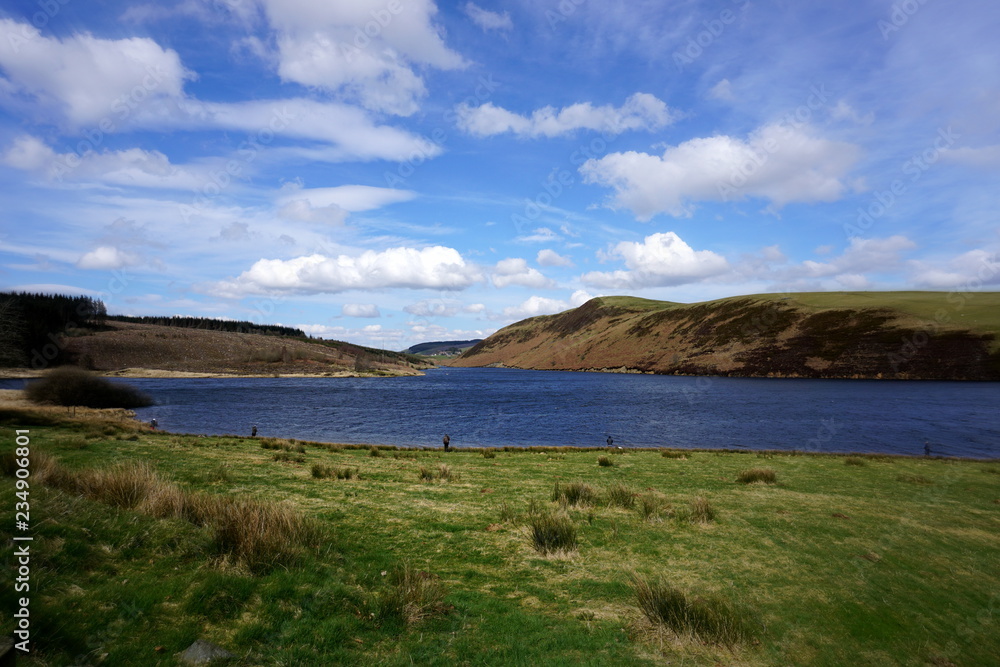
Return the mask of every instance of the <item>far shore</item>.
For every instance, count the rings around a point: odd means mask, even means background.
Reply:
[[[251,374],[185,371],[147,368],[126,368],[107,371],[98,371],[97,374],[105,377],[132,378],[191,379],[214,378],[350,378],[373,377],[403,377],[424,375],[423,371],[401,372],[382,371],[373,373],[362,373],[351,371],[333,371],[318,373],[291,373]],[[34,379],[44,375],[44,370],[36,370],[25,368],[0,369],[0,379]]]

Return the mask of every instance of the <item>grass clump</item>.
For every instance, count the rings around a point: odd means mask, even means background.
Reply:
[[[445,615],[452,607],[444,602],[448,590],[439,576],[414,568],[408,564],[403,564],[394,569],[389,575],[386,588],[377,595],[375,600],[376,618],[379,622],[396,621],[408,626],[416,624],[429,617]]]
[[[616,464],[607,456],[603,456],[603,455],[598,458],[598,466],[603,467],[612,467]]]
[[[330,466],[319,464],[314,464],[311,469],[311,474],[313,478],[320,479],[334,479],[343,480],[360,479],[359,469],[346,466]]]
[[[532,544],[537,551],[544,555],[559,553],[567,553],[577,550],[577,533],[575,524],[568,516],[560,514],[540,513],[530,517],[529,522],[531,533]]]
[[[661,457],[671,459],[684,460],[688,459],[685,453],[677,450],[661,449],[660,451]]]
[[[631,487],[618,483],[608,487],[605,494],[608,506],[616,506],[626,509],[630,509],[635,506],[636,494]]]
[[[753,634],[739,611],[725,600],[698,596],[693,597],[661,580],[653,580],[632,574],[631,586],[639,607],[646,617],[654,624],[665,626],[679,635],[693,636],[704,642],[722,644],[729,647],[751,640]]]
[[[496,451],[492,449],[484,449],[482,453],[483,458],[488,459],[492,459],[496,458]]]
[[[852,457],[846,457],[844,461],[845,465],[852,466],[858,466],[858,467],[866,465],[863,459],[859,457]]]
[[[436,470],[421,466],[418,471],[418,477],[420,481],[457,481],[458,475],[447,464],[440,464]]]
[[[154,405],[152,398],[131,386],[112,382],[77,367],[59,367],[49,372],[42,378],[27,385],[25,392],[28,399],[35,403],[96,408],[123,408],[130,409]]]
[[[305,461],[305,455],[294,453],[287,451],[276,452],[272,457],[274,461],[285,462],[292,462],[301,463]]]
[[[572,506],[583,506],[593,504],[596,500],[598,495],[595,489],[591,486],[582,482],[574,482],[563,485],[556,482],[552,494],[551,501],[563,503]]]
[[[663,516],[670,513],[670,506],[665,496],[659,492],[654,491],[638,495],[638,510],[643,519],[647,521],[658,521],[662,520]]]
[[[763,483],[764,484],[775,484],[777,480],[775,470],[768,468],[751,468],[740,471],[737,477],[737,482],[743,484]]]
[[[693,523],[704,524],[711,523],[716,517],[716,511],[710,504],[707,499],[701,496],[697,496],[690,502],[688,520]]]
[[[374,445],[369,448],[369,456],[375,458],[381,457],[382,453],[380,449]]]

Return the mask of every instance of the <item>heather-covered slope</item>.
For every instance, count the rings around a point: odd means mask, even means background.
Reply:
[[[796,377],[1000,380],[1000,293],[880,292],[841,292],[743,296],[693,304],[682,304],[627,297],[600,297],[560,314],[530,318],[501,329],[452,363],[457,366],[502,366],[537,369]]]

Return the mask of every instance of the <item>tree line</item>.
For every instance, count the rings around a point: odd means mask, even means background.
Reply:
[[[0,292],[0,366],[26,366],[35,355],[43,355],[47,363],[66,363],[64,352],[59,336],[73,329],[98,327],[104,324],[107,314],[105,305],[101,300],[86,296],[72,296],[22,292]]]
[[[226,320],[186,316],[134,316],[112,315],[105,318],[109,320],[130,323],[202,329],[206,330],[279,336],[298,337],[305,338],[306,334],[301,329],[277,325],[262,324],[246,321]]]

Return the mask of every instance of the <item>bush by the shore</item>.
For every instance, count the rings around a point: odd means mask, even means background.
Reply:
[[[146,394],[130,386],[119,383],[114,383],[79,368],[66,366],[54,369],[44,377],[29,384],[25,391],[28,398],[34,403],[95,408],[124,408],[131,409],[153,405],[153,400]]]

